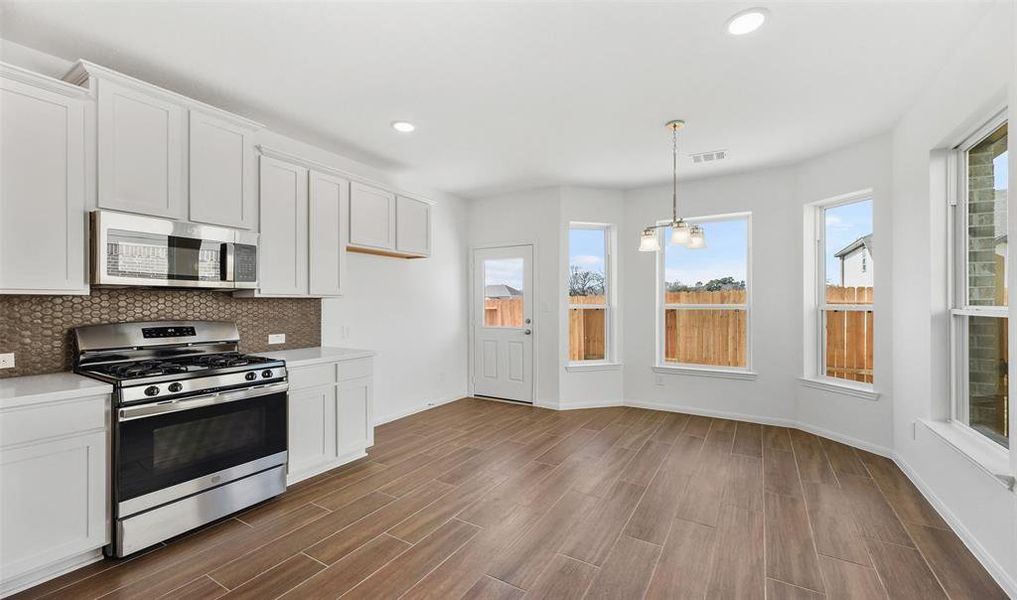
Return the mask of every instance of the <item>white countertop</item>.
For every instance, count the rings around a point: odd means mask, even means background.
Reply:
[[[372,357],[376,353],[369,350],[348,348],[328,347],[314,347],[270,352],[252,353],[256,355],[285,360],[289,366],[300,366]]]
[[[17,377],[0,379],[0,407],[6,408],[39,401],[53,401],[99,394],[111,394],[113,389],[112,385],[94,379],[68,372]]]

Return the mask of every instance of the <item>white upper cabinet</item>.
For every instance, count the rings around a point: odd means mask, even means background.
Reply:
[[[350,228],[349,243],[355,246],[392,251],[396,250],[396,196],[392,193],[381,189],[354,182],[351,186],[350,201]]]
[[[97,117],[98,203],[99,207],[178,219],[184,218],[186,186],[186,128],[187,110],[169,98],[155,92],[143,91],[107,80],[97,82]]]
[[[431,251],[431,204],[425,201],[396,194],[382,189],[354,182],[351,187],[350,204],[349,247],[352,251],[410,258],[429,256]]]
[[[430,255],[431,247],[431,206],[426,202],[398,195],[396,210],[396,251],[412,255],[425,256]]]
[[[260,156],[260,221],[259,286],[257,290],[236,292],[240,296],[330,297],[342,295],[346,254],[344,228],[349,192],[349,181],[295,163],[314,164],[283,153],[271,151],[271,155]]]
[[[259,261],[259,292],[263,295],[299,296],[308,294],[308,172],[306,168],[262,155],[260,159],[260,219],[261,227]]]
[[[89,186],[94,182],[94,155],[86,143],[93,125],[90,100],[86,91],[63,82],[0,63],[0,293],[45,294],[88,294],[86,251],[87,211],[94,198]]]
[[[255,166],[253,139],[254,130],[236,123],[192,109],[189,115],[189,217],[191,221],[231,227],[251,229],[253,225],[255,208],[254,177]]]
[[[309,188],[309,294],[313,296],[337,296],[342,294],[343,274],[345,267],[346,250],[344,220],[344,214],[349,194],[349,181],[311,170]]]
[[[230,227],[253,229],[257,226],[256,216],[254,135],[262,126],[255,122],[86,61],[79,61],[64,80],[89,88],[96,99],[96,128],[98,207],[103,208]]]

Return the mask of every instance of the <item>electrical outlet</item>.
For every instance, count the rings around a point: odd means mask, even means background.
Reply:
[[[272,345],[277,344],[284,344],[286,341],[286,334],[269,334],[268,339],[268,344]]]
[[[655,385],[659,386],[663,386],[664,384],[664,379],[663,375],[659,374],[658,374],[656,375],[655,376]]]
[[[350,335],[350,326],[343,325],[341,329],[343,339],[349,339]]]
[[[15,367],[15,353],[5,353],[0,355],[0,369],[13,368]]]

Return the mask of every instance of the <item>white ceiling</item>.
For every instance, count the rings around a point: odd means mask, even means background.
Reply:
[[[789,162],[883,131],[912,103],[959,39],[985,11],[981,2],[761,2],[771,10],[771,20],[756,33],[734,38],[723,30],[726,19],[752,3],[491,3],[131,2],[27,3],[3,1],[0,5],[0,37],[68,59],[84,58],[263,122],[273,129],[467,198],[541,185],[574,184],[628,188],[670,180],[670,139],[662,123],[676,117],[690,121],[683,138],[683,153],[728,149],[723,163],[694,165],[686,157],[680,167],[688,177],[696,177]],[[412,136],[394,133],[388,123],[401,118],[419,126]]]

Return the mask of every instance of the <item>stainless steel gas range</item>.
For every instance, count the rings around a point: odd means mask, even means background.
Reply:
[[[284,361],[239,353],[239,333],[234,323],[218,321],[130,322],[76,328],[75,372],[114,384],[112,454],[112,545],[106,553],[120,558],[284,492],[287,455],[287,373]]]

